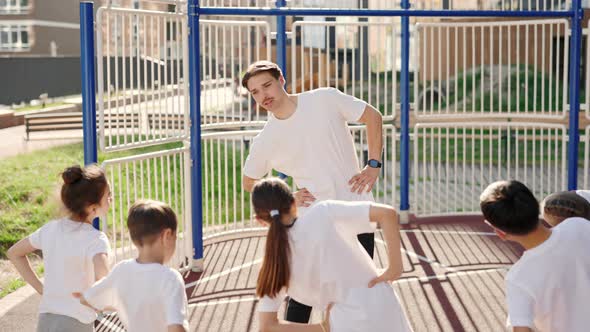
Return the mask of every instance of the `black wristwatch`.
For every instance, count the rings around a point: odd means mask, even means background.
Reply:
[[[368,160],[367,165],[372,168],[380,168],[382,167],[382,163],[377,160],[373,159],[369,159],[371,160]]]

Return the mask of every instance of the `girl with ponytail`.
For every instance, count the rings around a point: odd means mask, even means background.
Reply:
[[[256,219],[268,227],[266,245],[262,264],[257,283],[256,294],[260,299],[258,308],[261,331],[315,331],[319,332],[338,331],[412,331],[390,282],[398,278],[402,270],[399,229],[396,212],[392,207],[371,202],[323,201],[312,206],[302,217],[298,218],[295,200],[288,186],[280,179],[271,178],[259,181],[253,186],[252,201]],[[322,310],[330,308],[327,319],[319,324],[280,323],[277,317],[278,309],[287,294],[292,298]],[[381,275],[370,257],[358,244],[357,234],[374,232],[376,225],[372,220],[380,224],[388,250],[389,266]]]
[[[106,235],[92,226],[93,219],[106,216],[110,204],[111,196],[109,186],[104,171],[96,165],[81,167],[77,165],[65,169],[61,175],[63,182],[61,189],[61,200],[67,213],[64,217],[49,222],[11,247],[6,254],[25,281],[31,285],[42,296],[39,311],[38,332],[94,331],[94,322],[97,316],[93,310],[80,304],[71,294],[86,291],[94,282],[109,274],[108,257],[110,249]],[[37,250],[42,250],[45,273],[45,278],[43,284],[31,268],[26,255]]]

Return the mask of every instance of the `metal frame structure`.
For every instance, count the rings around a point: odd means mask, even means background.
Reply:
[[[569,45],[569,98],[570,102],[567,147],[567,189],[576,189],[578,181],[578,153],[580,138],[578,127],[580,106],[579,89],[575,88],[580,86],[580,62],[583,12],[581,6],[581,0],[572,0],[570,10],[519,10],[512,11],[498,10],[436,10],[412,9],[409,0],[401,0],[401,9],[309,9],[288,7],[286,0],[276,0],[276,8],[210,7],[201,7],[199,0],[188,0],[186,4],[188,19],[188,82],[190,117],[190,142],[191,194],[193,259],[202,264],[203,253],[203,195],[202,188],[203,178],[201,166],[202,147],[201,116],[201,71],[199,60],[202,51],[200,37],[200,24],[202,15],[238,17],[276,16],[276,28],[277,61],[286,75],[287,53],[287,45],[286,16],[318,16],[397,17],[401,17],[401,54],[400,97],[401,101],[399,138],[400,142],[400,178],[399,182],[400,194],[399,208],[403,218],[407,220],[410,209],[410,94],[410,19],[417,17],[500,17],[525,18],[563,18],[570,19],[571,41]],[[82,75],[84,106],[84,130],[85,163],[96,162],[96,117],[94,87],[95,81],[92,3],[84,2],[80,4],[81,21],[82,63]]]

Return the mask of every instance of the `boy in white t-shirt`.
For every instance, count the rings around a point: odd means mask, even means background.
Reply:
[[[156,201],[146,200],[136,202],[130,209],[127,223],[132,241],[138,250],[138,258],[119,262],[107,277],[99,281],[82,294],[75,294],[80,300],[84,304],[100,310],[111,308],[115,309],[128,332],[146,332],[153,331],[188,332],[187,311],[187,299],[183,279],[179,272],[163,265],[171,258],[175,250],[176,242],[177,219],[175,213],[167,204]]]
[[[506,277],[506,293],[508,309],[508,325],[516,332],[535,331],[544,332],[577,332],[588,331],[590,324],[590,317],[586,300],[590,297],[590,254],[590,224],[587,220],[575,217],[567,219],[554,228],[548,229],[539,220],[539,204],[529,189],[520,182],[512,180],[496,182],[488,186],[480,198],[480,206],[487,223],[491,225],[500,238],[519,243],[526,249],[522,256],[511,268]]]
[[[380,173],[382,152],[382,117],[379,111],[365,102],[352,96],[345,94],[334,88],[321,88],[296,94],[287,94],[284,88],[285,80],[278,65],[269,61],[258,61],[249,66],[242,80],[242,84],[251,94],[255,101],[269,112],[269,118],[260,134],[254,138],[243,171],[243,186],[246,191],[251,191],[256,180],[261,179],[273,169],[292,177],[299,190],[294,195],[301,214],[314,201],[332,200],[353,201],[374,201],[370,192]],[[352,135],[348,126],[348,122],[357,122],[365,124],[367,129],[368,161],[364,169],[360,169]],[[311,308],[290,299],[286,312],[285,319],[292,322],[308,323]],[[372,258],[374,247],[374,233],[358,235],[358,239]]]

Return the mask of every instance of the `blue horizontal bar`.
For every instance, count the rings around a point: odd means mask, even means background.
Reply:
[[[567,10],[555,11],[517,11],[485,10],[481,11],[473,10],[385,10],[359,9],[322,9],[268,8],[255,8],[235,7],[231,8],[217,7],[201,7],[195,10],[200,15],[230,15],[259,16],[278,16],[282,15],[291,16],[358,16],[362,17],[375,16],[388,17],[386,16],[433,17],[574,17],[574,11]]]

